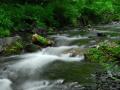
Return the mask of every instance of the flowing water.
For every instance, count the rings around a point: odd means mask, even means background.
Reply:
[[[63,32],[60,34],[54,35],[50,35],[50,38],[54,39],[56,43],[56,47],[48,47],[34,53],[30,53],[22,55],[19,55],[2,58],[0,60],[1,61],[0,66],[0,90],[84,90],[84,88],[80,85],[85,84],[94,84],[95,79],[94,75],[97,71],[101,70],[101,66],[97,64],[93,63],[86,62],[84,58],[84,53],[88,48],[96,46],[97,43],[104,40],[120,40],[120,29],[119,25],[107,25],[103,26],[96,26],[93,30],[89,31],[84,31],[84,29],[79,29],[79,28],[72,30],[67,30]],[[97,33],[105,33],[108,35],[105,37],[99,37],[98,38]]]

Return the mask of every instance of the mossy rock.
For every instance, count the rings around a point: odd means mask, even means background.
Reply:
[[[10,45],[6,46],[3,52],[4,55],[9,55],[20,54],[22,51],[24,47],[24,46],[21,40],[16,40],[18,41],[14,42]]]
[[[37,45],[42,46],[50,46],[54,44],[55,43],[51,40],[48,40],[47,38],[40,36],[42,35],[34,34],[32,37],[32,42]]]

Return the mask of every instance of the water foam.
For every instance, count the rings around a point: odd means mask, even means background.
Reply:
[[[0,79],[0,90],[12,90],[11,86],[12,82],[8,79]]]
[[[22,88],[22,90],[41,90],[49,86],[50,82],[48,81],[44,81],[46,80],[42,81],[30,81],[26,82],[21,86]]]
[[[20,56],[23,58],[25,58],[21,60],[16,63],[9,66],[10,69],[18,73],[19,72],[23,73],[21,74],[26,74],[30,76],[31,75],[35,75],[39,69],[40,72],[40,69],[46,65],[54,61],[59,60],[69,62],[76,61],[80,61],[84,59],[84,56],[76,57],[71,57],[68,55],[62,53],[66,50],[68,50],[74,48],[79,48],[76,46],[64,46],[60,47],[57,47],[47,48],[41,51],[35,53],[23,55]],[[55,53],[52,53],[53,52]]]
[[[82,36],[81,35],[72,37],[65,36],[57,35],[53,35],[55,36],[51,36],[58,40],[65,40],[70,41],[82,39],[88,39],[88,37]]]

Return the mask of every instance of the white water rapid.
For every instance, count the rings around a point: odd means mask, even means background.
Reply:
[[[67,54],[63,53],[68,50],[75,49],[81,49],[77,46],[61,46],[57,47],[49,47],[45,48],[40,51],[33,53],[16,56],[12,56],[14,57],[18,57],[22,58],[20,59],[14,63],[13,63],[9,65],[6,66],[7,70],[5,70],[2,77],[5,77],[6,74],[6,78],[5,78],[0,80],[0,88],[1,86],[0,90],[12,90],[11,85],[12,83],[13,82],[8,79],[7,78],[9,78],[14,81],[14,80],[18,80],[20,82],[24,82],[19,86],[20,90],[50,90],[50,88],[57,82],[55,81],[51,83],[53,84],[50,84],[50,81],[39,80],[38,82],[39,77],[40,79],[40,74],[43,70],[45,66],[52,62],[56,61],[73,62],[78,62],[84,59],[84,56],[80,56],[72,57],[71,58],[70,53],[65,53]]]

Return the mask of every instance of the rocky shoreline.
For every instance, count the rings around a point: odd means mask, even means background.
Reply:
[[[114,75],[114,78],[110,76],[107,72],[98,72],[100,73],[96,73],[95,78],[95,84],[91,85],[87,85],[83,86],[85,88],[83,89],[79,89],[82,90],[120,90],[120,78],[118,79],[113,79],[116,78],[120,77],[120,75],[116,74],[118,75]]]
[[[20,54],[24,53],[33,52],[34,52],[41,49],[42,48],[37,45],[31,43],[33,42],[28,42],[30,41],[27,42],[24,40],[23,39],[21,36],[13,36],[15,37],[10,37],[0,38],[0,57],[4,56],[8,56]]]

